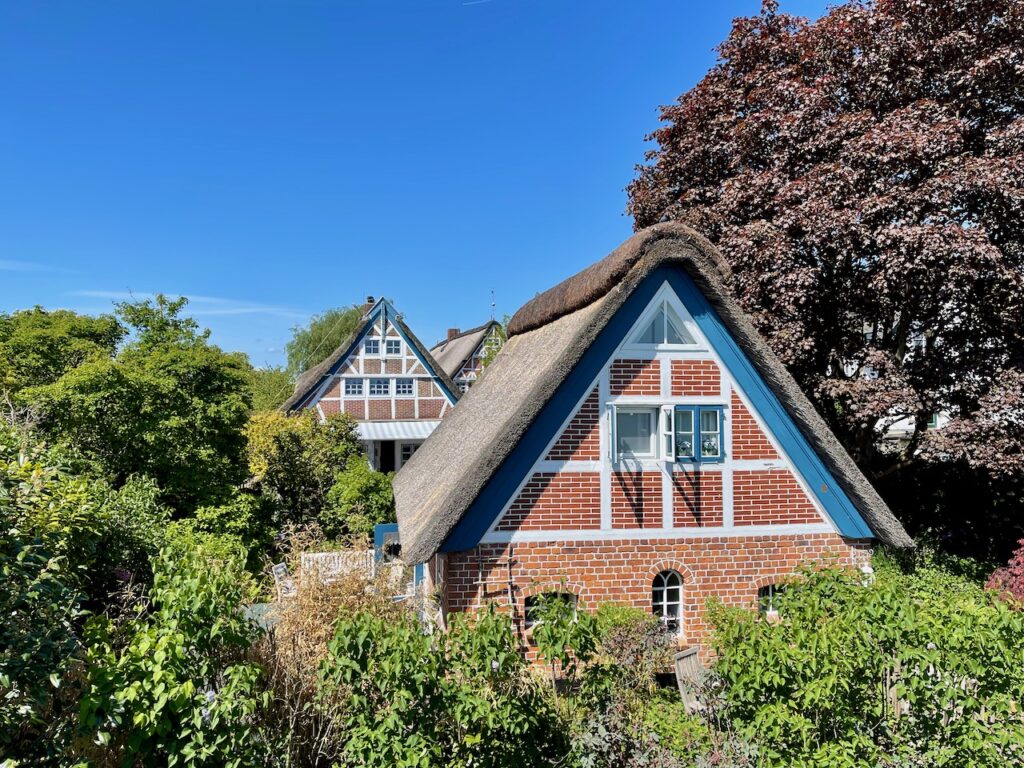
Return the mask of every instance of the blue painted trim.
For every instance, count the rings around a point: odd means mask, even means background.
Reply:
[[[598,375],[664,282],[668,281],[730,373],[758,411],[817,499],[843,535],[854,539],[875,537],[849,498],[818,456],[781,403],[748,359],[693,280],[678,267],[661,266],[638,286],[614,315],[541,411],[495,474],[473,501],[441,546],[442,552],[463,551],[476,546],[532,468],[575,405],[593,385]]]
[[[397,523],[389,523],[387,524],[376,524],[374,527],[374,555],[375,561],[379,562],[383,557],[384,538],[386,534],[392,533],[397,534],[399,530]]]

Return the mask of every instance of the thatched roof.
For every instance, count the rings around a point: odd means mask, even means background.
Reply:
[[[409,563],[425,562],[439,548],[615,313],[646,277],[663,264],[676,265],[687,273],[709,301],[734,339],[793,419],[879,540],[896,547],[913,546],[911,538],[855,464],[725,287],[728,271],[714,246],[690,229],[679,224],[659,224],[637,233],[606,258],[542,294],[521,308],[509,323],[509,339],[487,371],[396,476],[394,486],[403,557]]]
[[[430,349],[430,353],[449,376],[454,377],[460,371],[497,323],[492,320],[480,326],[460,333],[450,338],[440,342]]]
[[[336,368],[347,359],[368,329],[376,320],[380,313],[377,309],[385,305],[389,308],[386,314],[387,320],[396,326],[426,363],[428,372],[436,375],[452,395],[458,400],[459,390],[451,378],[404,322],[402,318],[385,299],[380,299],[366,310],[359,325],[353,333],[328,356],[317,365],[302,373],[297,379],[293,393],[281,406],[281,410],[287,412],[309,405],[307,401],[327,379],[334,375]]]

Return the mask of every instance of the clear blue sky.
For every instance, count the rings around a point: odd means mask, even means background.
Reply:
[[[450,326],[470,327],[489,318],[492,287],[499,317],[607,252],[630,234],[623,190],[647,147],[642,137],[656,126],[656,109],[696,83],[716,59],[712,49],[727,33],[733,16],[757,13],[761,0],[345,0],[37,1],[0,4],[0,312],[39,304],[100,313],[129,290],[138,296],[158,291],[190,296],[192,312],[224,348],[245,350],[256,364],[281,363],[290,328],[318,311],[382,293],[392,299],[428,346]],[[814,17],[823,12],[823,2],[783,0],[784,10]]]

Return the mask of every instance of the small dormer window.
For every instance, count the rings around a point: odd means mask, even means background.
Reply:
[[[645,345],[693,345],[695,340],[675,311],[664,301],[642,327],[638,334],[632,339],[632,344]]]

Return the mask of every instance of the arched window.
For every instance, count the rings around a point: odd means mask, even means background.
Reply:
[[[775,600],[778,595],[784,590],[784,585],[769,584],[758,588],[758,610],[762,615],[776,611]]]
[[[560,591],[549,591],[526,597],[525,602],[525,628],[529,629],[542,622],[546,616],[561,615],[570,615],[574,621],[577,614],[577,596],[571,593]]]
[[[667,628],[677,633],[681,630],[682,606],[682,576],[675,570],[666,570],[657,574],[654,578],[652,586],[652,611]]]

